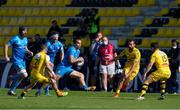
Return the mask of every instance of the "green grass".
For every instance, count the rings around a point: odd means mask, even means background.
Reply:
[[[74,91],[70,91],[68,96],[57,98],[53,91],[49,91],[51,92],[52,96],[47,96],[43,95],[39,97],[34,97],[35,90],[30,91],[27,95],[25,99],[17,99],[17,97],[10,96],[6,95],[7,89],[0,89],[0,109],[4,108],[5,109],[41,109],[63,109],[61,108],[68,109],[133,109],[180,109],[180,95],[167,95],[165,100],[157,100],[159,94],[155,94],[151,93],[146,95],[146,99],[143,101],[139,101],[135,100],[139,94],[137,93],[121,93],[121,94],[120,98],[113,98],[113,93],[107,92],[109,93],[101,92],[94,92]],[[19,95],[22,90],[17,90],[17,92]]]

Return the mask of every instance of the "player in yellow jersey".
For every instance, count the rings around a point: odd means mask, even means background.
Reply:
[[[119,95],[120,91],[123,86],[127,87],[129,84],[135,77],[138,73],[139,72],[140,64],[140,60],[141,56],[140,52],[135,46],[135,41],[133,40],[129,40],[128,43],[128,47],[130,47],[124,50],[124,51],[120,53],[120,57],[125,56],[126,56],[127,60],[123,69],[123,73],[121,75],[120,80],[119,80],[117,89],[114,95],[115,99],[117,97],[119,97]]]
[[[164,99],[166,83],[166,80],[170,77],[171,73],[170,71],[168,58],[166,54],[163,51],[159,50],[158,45],[158,43],[151,43],[151,49],[153,52],[153,54],[151,56],[150,63],[149,63],[147,68],[145,72],[144,71],[143,80],[145,80],[142,86],[142,88],[140,96],[139,95],[138,100],[142,100],[146,99],[144,97],[146,93],[146,92],[148,89],[148,85],[151,83],[156,82],[160,80],[161,95],[159,99],[162,100]],[[146,78],[147,73],[150,71],[153,65],[154,63],[157,69],[156,71],[151,74]]]
[[[23,91],[19,97],[20,98],[24,98],[25,94],[33,88],[38,82],[43,84],[44,85],[48,84],[50,83],[55,91],[57,96],[60,97],[65,96],[69,93],[65,92],[59,91],[57,86],[55,78],[56,78],[56,76],[53,71],[50,65],[50,59],[48,55],[45,53],[47,52],[46,45],[45,46],[46,42],[44,38],[39,45],[40,45],[41,49],[40,49],[41,51],[34,56],[31,62],[30,66],[31,70],[30,79],[30,85],[27,86]],[[44,72],[46,70],[50,77],[49,78],[45,77]]]

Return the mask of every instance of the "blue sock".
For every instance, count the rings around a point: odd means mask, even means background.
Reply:
[[[18,86],[18,85],[22,82],[18,80],[14,80],[10,89],[10,91],[14,91]]]
[[[45,87],[45,92],[48,93],[49,93],[49,90],[50,86],[49,85]]]
[[[38,93],[42,94],[40,93],[42,93],[42,88],[38,88]]]
[[[80,89],[85,90],[87,90],[88,86],[86,85],[82,85],[81,87],[80,85]]]
[[[16,75],[12,77],[12,81],[13,80],[15,81],[19,79],[20,75],[21,74],[16,74]]]

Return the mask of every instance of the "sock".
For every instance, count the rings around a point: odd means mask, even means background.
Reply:
[[[162,97],[165,93],[166,83],[165,81],[161,81],[160,84],[161,91],[161,95]]]
[[[25,91],[24,90],[21,94],[21,97],[24,97],[27,92]]]
[[[83,85],[79,87],[81,88],[79,89],[87,90],[88,86],[87,88],[87,85]]]
[[[48,94],[49,94],[49,90],[50,86],[49,85],[45,87],[45,93]]]
[[[42,93],[42,88],[38,88],[38,93],[42,94],[40,93]]]
[[[12,77],[13,82],[14,81],[19,79],[20,75],[21,74],[16,74],[16,75]]]
[[[144,83],[142,87],[140,96],[143,97],[145,96],[146,92],[148,89],[148,84],[146,83]]]
[[[20,75],[18,73],[15,77],[15,78],[11,86],[10,91],[14,91],[18,86],[21,82],[23,80],[20,79]]]
[[[116,92],[118,95],[120,92],[120,90],[118,88]]]

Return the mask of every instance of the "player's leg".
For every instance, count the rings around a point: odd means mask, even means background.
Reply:
[[[68,95],[68,92],[63,92],[58,89],[57,83],[55,79],[50,78],[49,81],[50,79],[50,85],[51,83],[52,87],[54,90],[57,96],[60,97]]]
[[[107,91],[107,75],[108,69],[107,71],[107,66],[101,65],[100,63],[100,70],[99,71],[101,75],[101,79],[102,87],[104,91]]]
[[[24,69],[25,65],[22,61],[22,64],[19,68],[17,72],[18,72],[16,76],[15,76],[12,84],[9,91],[8,90],[8,95],[16,96],[14,95],[16,95],[14,91],[16,89],[23,79],[27,77],[28,75],[25,68]]]
[[[50,95],[49,91],[50,85],[47,85],[45,86],[44,87],[45,91],[45,95],[47,96],[51,96]],[[48,71],[45,71],[45,76],[48,77],[51,77],[47,75],[49,74],[47,73]],[[53,67],[52,68],[53,70]]]
[[[79,80],[81,89],[85,90],[89,90],[93,91],[97,88],[95,86],[89,87],[85,84],[84,77],[85,76],[81,73],[77,71],[73,70],[70,74],[70,77],[73,78],[78,78]]]
[[[109,86],[109,90],[112,90],[113,88],[113,78],[115,74],[115,63],[108,65],[107,68],[107,81],[109,85],[108,88]]]
[[[20,99],[24,99],[24,97],[27,93],[28,92],[38,83],[36,82],[34,82],[29,85],[23,90],[21,94],[18,98]]]
[[[122,89],[124,88],[125,90],[129,85],[132,80],[133,82],[133,80],[137,75],[139,71],[133,71],[129,76],[129,77],[125,79]]]
[[[102,73],[101,76],[102,85],[102,89],[105,91],[107,91],[107,73]]]
[[[149,84],[154,83],[152,82],[158,81],[154,79],[155,77],[154,73],[153,75],[152,73],[144,82],[142,86],[140,96],[136,99],[139,100],[144,100],[144,97],[148,89]]]
[[[129,69],[124,68],[123,72],[120,76],[120,78],[118,84],[117,89],[114,95],[115,99],[117,97],[119,97],[120,91],[122,89],[125,79],[126,74],[127,74]]]
[[[166,84],[166,80],[170,78],[171,73],[170,70],[163,70],[159,72],[160,74],[159,73],[160,81],[160,88],[161,94],[159,98],[157,99],[163,100],[165,97]]]
[[[166,86],[166,82],[167,81],[164,80],[160,81],[160,88],[161,94],[159,98],[161,100],[163,100],[165,97],[165,92]]]

